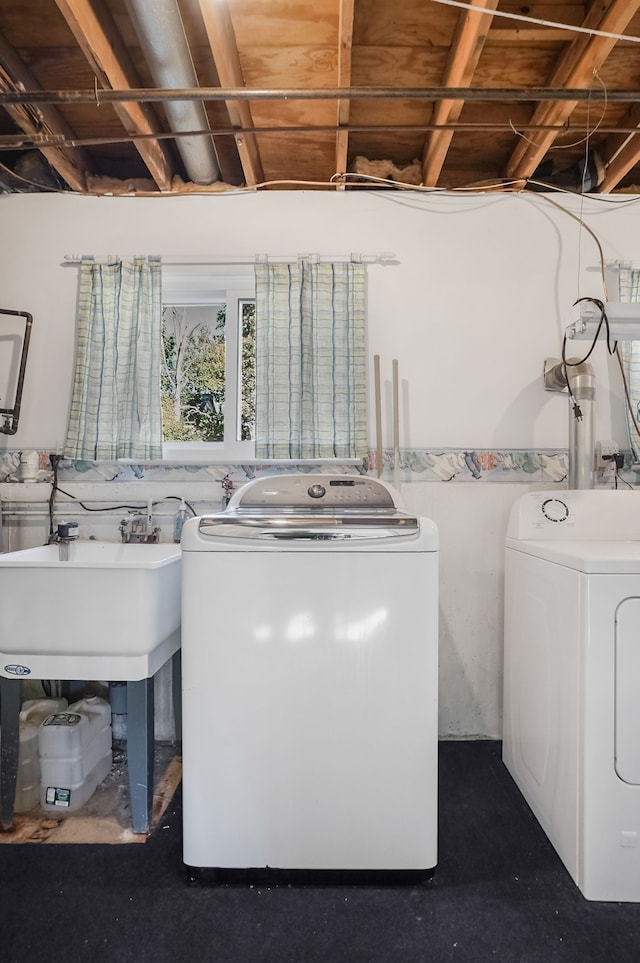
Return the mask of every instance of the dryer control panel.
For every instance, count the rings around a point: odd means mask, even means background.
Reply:
[[[556,492],[552,491],[529,493],[521,497],[515,504],[510,515],[507,536],[516,539],[604,540],[609,541],[640,540],[640,492],[632,491],[596,490],[563,490]]]

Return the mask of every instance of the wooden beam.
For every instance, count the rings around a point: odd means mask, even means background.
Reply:
[[[491,42],[507,46],[517,46],[524,48],[533,44],[566,43],[572,34],[565,29],[542,26],[538,27],[530,27],[523,24],[518,27],[510,27],[498,26],[495,21],[491,33]]]
[[[51,105],[42,105],[38,108],[27,105],[13,105],[5,108],[19,128],[26,134],[42,134],[59,136],[67,140],[73,139],[73,132],[55,106]],[[85,193],[87,189],[86,176],[88,163],[85,150],[61,146],[41,148],[42,154],[73,191]],[[0,33],[0,90],[7,91],[40,89],[37,80],[5,38]]]
[[[456,87],[469,86],[474,74],[492,22],[493,17],[487,14],[467,11],[460,15],[452,41],[448,60],[442,81],[443,87]],[[451,131],[432,132],[428,137],[423,154],[422,165],[423,185],[436,187],[453,135]],[[443,100],[436,103],[432,116],[432,123],[441,124],[459,120],[465,102],[460,100],[452,101]],[[476,0],[474,5],[482,10],[496,10],[499,0]]]
[[[615,39],[581,34],[567,48],[558,63],[549,82],[550,87],[587,88],[594,82],[593,74],[602,66],[616,43]],[[583,23],[584,27],[615,33],[622,33],[640,7],[640,0],[610,0],[606,3],[597,0],[592,5]],[[512,179],[529,178],[558,136],[551,132],[537,135],[519,141],[506,167],[506,177]],[[562,127],[577,105],[577,101],[568,101],[539,104],[532,117],[532,123]]]
[[[349,87],[351,82],[352,45],[353,41],[354,0],[339,0],[338,60],[338,69],[337,86],[342,87]],[[348,157],[348,132],[344,130],[339,130],[336,136],[336,150],[335,173],[343,173],[347,171]],[[350,117],[350,100],[339,100],[337,106],[337,123],[339,127],[347,127]]]
[[[612,156],[603,158],[606,167],[604,179],[596,190],[601,193],[608,193],[615,188],[626,175],[640,160],[640,135],[631,133],[619,150]],[[640,128],[640,120],[637,126]]]
[[[134,89],[137,85],[137,78],[125,46],[112,21],[109,13],[99,0],[56,0],[56,3],[99,81],[103,86],[118,89]],[[136,147],[159,189],[166,192],[171,189],[172,173],[168,155],[163,145],[157,141],[148,139],[136,142]],[[151,134],[160,132],[156,119],[147,105],[131,102],[113,105],[128,134]]]
[[[200,0],[200,9],[219,80],[223,87],[237,87],[244,86],[244,82],[235,33],[229,11],[227,0],[218,0],[213,4],[206,0]],[[253,186],[265,180],[257,139],[253,133],[239,133],[234,137],[247,186]],[[250,104],[246,101],[226,101],[226,107],[232,124],[240,129],[254,127]]]
[[[608,193],[615,188],[626,175],[640,160],[640,105],[634,105],[628,111],[618,126],[622,132],[610,135],[603,144],[599,145],[598,150],[606,168],[605,175],[602,183],[597,189],[599,193]]]

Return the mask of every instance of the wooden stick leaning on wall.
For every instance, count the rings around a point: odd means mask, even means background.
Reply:
[[[400,451],[399,442],[399,392],[398,369],[398,359],[392,360],[393,380],[393,441],[394,463],[394,485],[399,488]]]
[[[381,403],[380,372],[380,356],[376,354],[374,357],[374,374],[375,396],[376,445],[376,465],[378,478],[382,475],[383,460],[382,449],[382,426]]]

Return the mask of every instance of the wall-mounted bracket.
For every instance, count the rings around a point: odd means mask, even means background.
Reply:
[[[568,392],[565,368],[561,359],[551,358],[547,358],[544,362],[544,370],[543,374],[545,391],[561,391]]]
[[[4,420],[0,428],[0,433],[14,435],[17,431],[28,351],[33,318],[31,313],[0,308],[0,315],[22,317],[26,319],[22,348],[13,407],[7,408],[0,407],[0,415],[4,415]]]

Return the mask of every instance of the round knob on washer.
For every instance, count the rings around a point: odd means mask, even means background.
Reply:
[[[308,495],[312,498],[316,499],[321,498],[326,494],[326,488],[321,484],[314,484],[308,488]]]

